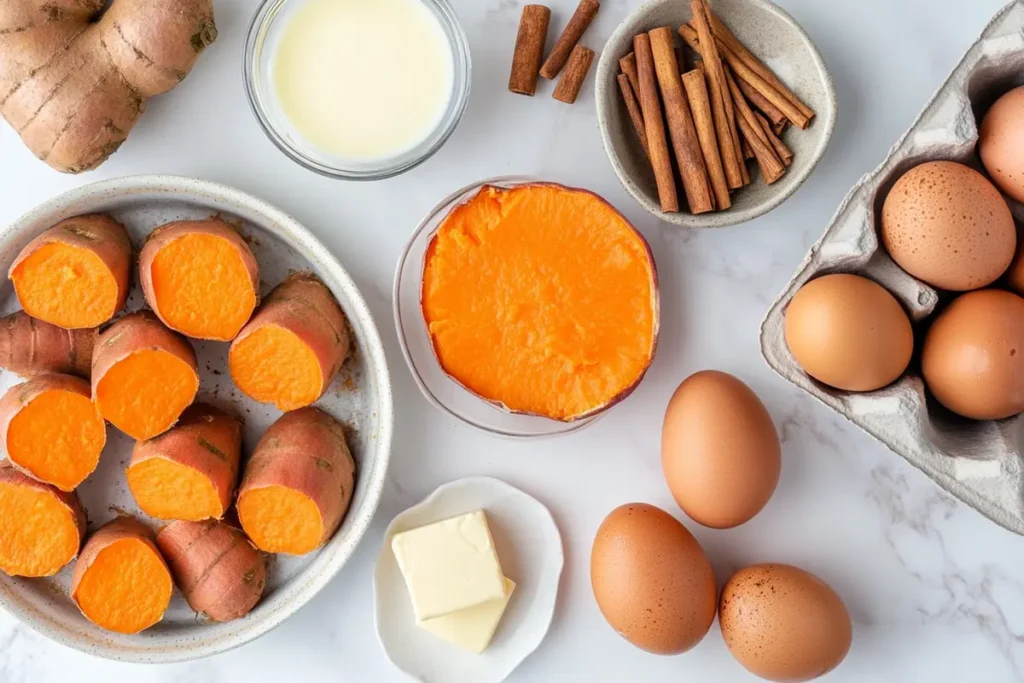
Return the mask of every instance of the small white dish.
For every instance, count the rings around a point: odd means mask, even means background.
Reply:
[[[388,526],[374,572],[375,622],[378,638],[386,654],[393,664],[411,678],[422,683],[500,683],[540,645],[546,635],[553,617],[564,560],[560,533],[548,509],[533,497],[501,481],[491,478],[466,478],[442,485],[423,501],[398,515]],[[485,510],[505,575],[518,584],[490,646],[481,654],[472,654],[442,640],[417,626],[407,588],[391,548],[391,538],[398,533],[479,509]]]

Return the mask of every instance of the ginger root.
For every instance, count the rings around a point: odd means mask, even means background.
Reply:
[[[169,91],[188,75],[200,53],[217,38],[211,0],[115,0],[104,13],[105,0],[6,0],[0,4],[0,112],[36,156],[60,172],[77,173],[97,167],[119,148],[143,111],[146,99]]]

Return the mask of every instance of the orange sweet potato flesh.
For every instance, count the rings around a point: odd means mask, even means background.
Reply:
[[[229,367],[234,382],[243,393],[257,401],[275,404],[281,411],[290,411],[310,405],[322,396],[341,367],[349,351],[349,338],[342,310],[331,292],[321,281],[311,274],[299,273],[290,277],[273,290],[251,321],[243,328],[229,350]]]
[[[229,507],[237,482],[241,450],[241,424],[238,419],[212,406],[200,403],[189,407],[182,415],[177,425],[160,436],[136,443],[126,475],[129,488],[141,510],[153,518],[197,521],[221,518]]]
[[[422,309],[436,356],[446,373],[474,393],[509,410],[570,422],[596,413],[624,398],[639,383],[653,359],[658,329],[658,298],[654,262],[645,240],[620,213],[594,194],[551,184],[529,184],[507,189],[488,186],[447,215],[427,248],[421,295]]]
[[[51,374],[40,376],[8,390],[0,401],[0,442],[4,445],[9,461],[18,468],[38,480],[51,484],[64,491],[73,491],[96,469],[106,440],[105,424],[91,400],[89,383],[78,377]]]
[[[39,235],[24,248],[11,267],[9,274],[23,309],[34,318],[68,329],[76,329],[96,327],[110,320],[124,305],[128,293],[131,244],[123,226],[107,215],[94,214],[68,219]]]
[[[74,559],[78,553],[85,530],[86,522],[85,514],[74,493],[65,493],[53,487],[30,478],[6,463],[0,463],[0,539],[0,571],[12,576],[35,577],[52,576]]]
[[[266,581],[266,571],[262,555],[241,531],[222,522],[207,520],[202,522],[174,521],[161,530],[157,537],[157,543],[170,567],[177,586],[193,610],[219,622],[237,619],[250,612],[262,595]]]
[[[218,219],[172,223],[157,229],[147,241],[140,254],[140,278],[147,303],[168,327],[190,337],[229,342],[234,339],[253,313],[258,300],[259,276],[257,263],[248,245],[230,224]]]
[[[141,312],[122,317],[100,336],[94,353],[92,375],[92,391],[93,399],[101,415],[119,429],[137,440],[150,439],[170,429],[193,400],[199,385],[195,353],[188,342],[162,325],[151,312]]]
[[[105,629],[123,634],[134,634],[146,629],[160,621],[169,604],[173,589],[173,583],[169,569],[154,542],[153,533],[134,518],[120,518],[102,527],[88,539],[72,575],[71,596],[86,618]]]
[[[351,500],[354,484],[355,464],[346,443],[343,427],[330,416],[315,408],[305,408],[286,414],[270,427],[261,439],[247,464],[239,492],[237,507],[243,530],[259,549],[270,552],[300,555],[316,549],[328,541],[340,525]]]

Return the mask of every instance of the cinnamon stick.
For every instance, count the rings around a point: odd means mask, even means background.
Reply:
[[[737,121],[744,136],[753,150],[763,178],[768,185],[773,184],[785,174],[785,167],[781,160],[777,157],[766,133],[762,128],[754,113],[742,95],[731,74],[727,74],[727,81],[737,109]]]
[[[734,189],[744,186],[742,171],[743,161],[735,126],[735,114],[729,115],[732,110],[729,93],[720,57],[705,14],[706,9],[702,0],[692,0],[691,5],[694,22],[696,29],[696,40],[700,47],[708,78],[711,103],[713,109],[718,142],[729,188]]]
[[[572,51],[598,12],[600,5],[599,0],[581,0],[581,1],[540,70],[540,75],[549,80],[554,79],[565,65]]]
[[[794,158],[794,154],[775,132],[770,122],[759,112],[754,112],[762,128],[765,132],[777,156],[787,168],[792,165]]]
[[[815,112],[801,101],[775,74],[744,46],[718,17],[711,12],[710,16],[713,32],[730,50],[754,72],[777,91],[809,120],[814,118]]]
[[[644,153],[645,157],[650,161],[650,155],[642,114],[629,79],[626,74],[619,74],[617,78],[622,96],[636,134]]]
[[[659,201],[663,213],[679,211],[678,198],[663,120],[650,41],[647,33],[641,33],[634,37],[634,49],[638,68],[639,96],[649,148],[651,165],[655,176]]]
[[[639,93],[639,84],[637,72],[636,57],[634,52],[631,52],[620,59],[619,62],[621,71],[627,76],[634,93]]]
[[[531,96],[535,94],[551,12],[549,8],[542,5],[533,4],[525,6],[522,13],[515,45],[508,88],[511,92]]]
[[[717,141],[712,111],[704,74],[701,70],[696,69],[683,74],[681,78],[691,110],[701,149],[714,193],[717,210],[724,210],[731,207],[731,198]]]
[[[693,118],[682,87],[680,71],[674,47],[674,35],[671,27],[658,27],[648,33],[655,69],[663,100],[670,138],[681,177],[683,187],[691,213],[695,215],[715,210],[716,204]]]
[[[742,141],[742,148],[744,160],[750,160],[755,158],[754,152],[745,138]]]
[[[785,120],[776,124],[772,124],[773,131],[778,135],[780,135],[787,130],[789,126],[789,120]]]
[[[594,51],[582,45],[576,45],[573,49],[568,61],[564,68],[560,79],[553,93],[555,99],[572,105],[576,100],[594,59]]]
[[[780,125],[787,121],[785,115],[759,92],[742,79],[738,79],[738,84],[744,96],[751,104],[758,109],[770,120],[773,125]]]

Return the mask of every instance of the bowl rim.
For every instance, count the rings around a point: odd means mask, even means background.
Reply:
[[[606,42],[597,66],[595,96],[598,124],[605,153],[616,175],[626,192],[649,213],[665,222],[689,228],[716,229],[745,223],[768,213],[790,198],[808,179],[824,155],[835,130],[838,109],[835,85],[823,58],[811,37],[788,12],[770,0],[743,0],[762,10],[774,15],[791,29],[806,47],[819,75],[826,94],[827,108],[816,112],[816,125],[824,127],[825,131],[810,163],[802,170],[793,175],[797,180],[785,190],[773,195],[760,204],[746,209],[730,209],[726,211],[695,215],[682,211],[675,213],[662,213],[659,206],[637,191],[634,180],[627,174],[613,149],[607,111],[613,98],[607,94],[612,88],[608,80],[614,73],[619,58],[611,53],[611,45],[620,41],[622,36],[632,31],[639,18],[655,7],[668,4],[673,0],[649,0],[630,13],[619,25]]]
[[[51,640],[84,653],[116,661],[135,663],[172,663],[196,660],[225,652],[257,639],[280,625],[313,599],[345,566],[369,530],[382,496],[389,464],[394,425],[393,394],[384,346],[369,307],[350,276],[337,258],[301,223],[270,203],[230,186],[189,177],[172,175],[137,175],[102,180],[64,192],[29,210],[0,231],[3,236],[18,232],[49,215],[58,213],[79,202],[107,200],[146,193],[191,197],[197,204],[217,203],[242,208],[258,216],[260,221],[249,219],[280,239],[314,266],[321,268],[329,281],[340,287],[345,306],[360,323],[360,334],[368,352],[367,367],[377,390],[376,412],[379,422],[372,449],[372,467],[361,467],[361,475],[369,478],[361,509],[351,508],[346,514],[358,519],[346,536],[336,535],[318,552],[329,553],[326,563],[315,576],[311,565],[284,584],[294,592],[259,619],[239,623],[238,629],[200,644],[188,642],[151,647],[126,648],[111,641],[99,640],[72,633],[51,616],[17,602],[0,590],[0,606],[21,623]]]

